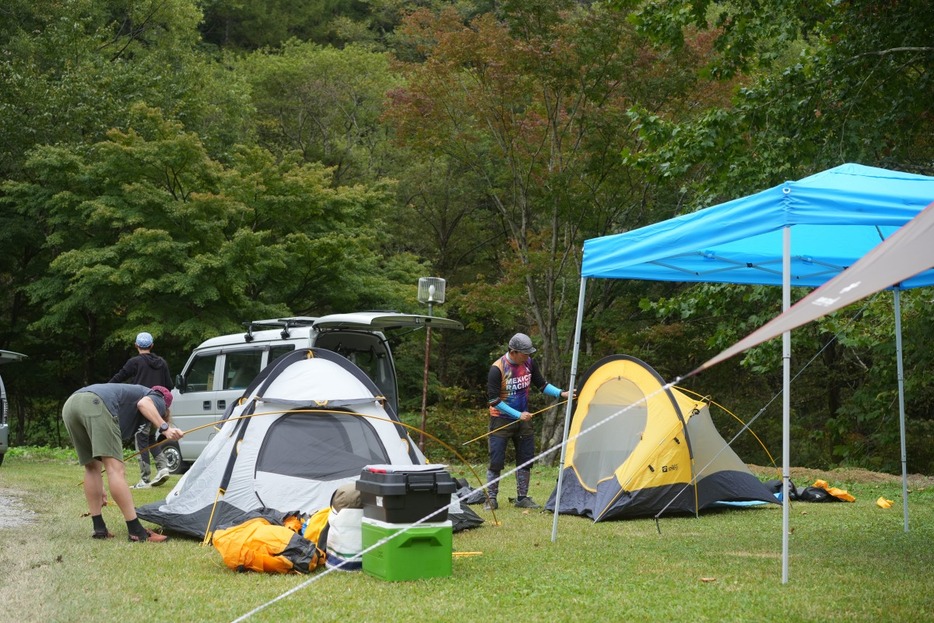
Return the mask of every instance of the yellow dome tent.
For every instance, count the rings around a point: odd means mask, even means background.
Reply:
[[[665,382],[649,365],[636,358],[624,355],[614,355],[597,362],[583,377],[569,431],[565,458],[559,513],[591,517],[595,521],[673,513],[697,513],[706,508],[729,503],[778,502],[772,492],[754,476],[715,429],[707,404],[674,388],[664,389]],[[556,488],[545,507],[553,511],[557,492]]]

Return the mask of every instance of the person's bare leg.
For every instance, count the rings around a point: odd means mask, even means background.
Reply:
[[[104,493],[102,473],[101,474],[102,463],[96,459],[92,459],[88,464],[84,465],[85,472],[83,485],[90,516],[100,515],[105,497]]]
[[[106,470],[108,482],[108,488],[113,499],[120,509],[126,521],[131,521],[136,519],[135,505],[128,485],[126,479],[124,462],[120,459],[112,457],[102,457],[103,463]]]

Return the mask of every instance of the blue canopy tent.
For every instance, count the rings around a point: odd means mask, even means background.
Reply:
[[[836,277],[934,202],[934,178],[855,164],[847,164],[792,182],[787,182],[758,193],[632,231],[585,241],[570,384],[573,391],[577,369],[587,279],[600,278],[775,285],[783,286],[783,310],[789,309],[791,286],[817,287]],[[934,271],[929,266],[894,285],[903,486],[904,524],[908,531],[907,482],[899,290],[934,284]],[[790,332],[783,333],[783,583],[788,579],[788,495],[790,444]],[[565,436],[569,427],[572,405],[566,407]],[[552,539],[557,538],[557,504]],[[564,465],[564,446],[560,462]]]

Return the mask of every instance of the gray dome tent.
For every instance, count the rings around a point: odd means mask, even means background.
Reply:
[[[332,494],[341,485],[356,481],[366,464],[421,465],[427,461],[381,396],[375,384],[350,361],[331,351],[309,347],[286,354],[266,367],[225,415],[218,432],[164,501],[137,508],[139,517],[172,531],[203,538],[208,533],[258,508],[310,513],[329,506]]]

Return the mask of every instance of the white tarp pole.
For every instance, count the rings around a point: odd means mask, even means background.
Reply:
[[[552,532],[552,542],[556,541],[564,469],[566,450],[571,416],[573,409],[575,390],[575,383],[582,328],[582,320],[585,301],[586,285],[587,278],[582,276],[580,285],[579,300],[575,328],[575,333],[567,401],[559,464]]]
[[[788,487],[790,479],[790,330],[844,307],[883,289],[897,286],[905,280],[922,273],[934,266],[934,246],[930,242],[934,237],[934,202],[851,266],[800,300],[797,304],[697,368],[685,377],[690,377],[752,347],[782,334],[785,360],[783,432],[783,583],[787,583],[788,551]],[[786,306],[790,301],[790,232],[786,226],[784,233],[783,286]],[[904,438],[902,442],[903,476],[903,494],[907,529],[907,460]],[[897,348],[899,355],[899,379],[901,388],[903,373],[901,369],[901,316],[900,312],[896,314]],[[900,428],[905,435],[904,420]],[[900,418],[904,418],[903,406]]]
[[[790,392],[791,370],[791,330],[782,333],[783,343],[783,430],[782,457],[783,462],[782,531],[782,583],[787,584],[789,577],[789,560],[790,470]],[[791,259],[790,254],[791,242],[791,232],[790,227],[786,226],[783,231],[783,276],[782,309],[784,314],[790,307],[791,291],[790,281],[791,271]]]
[[[896,341],[897,371],[898,396],[899,400],[899,417],[901,452],[904,532],[909,532],[908,491],[907,481],[906,421],[905,412],[904,380],[901,319],[900,288],[896,287],[894,291],[894,306]]]

